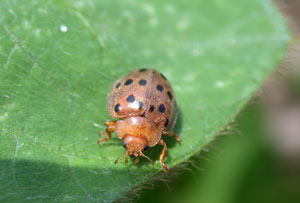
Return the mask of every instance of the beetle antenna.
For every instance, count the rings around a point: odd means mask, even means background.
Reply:
[[[153,165],[154,165],[153,161],[147,156],[140,151],[140,155],[144,157],[149,160],[149,162]]]
[[[125,154],[126,154],[126,150],[124,153],[120,154],[114,162],[116,164],[121,156]]]

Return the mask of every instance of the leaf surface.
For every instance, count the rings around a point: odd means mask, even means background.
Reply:
[[[170,138],[166,139],[168,150],[166,164],[171,167],[181,163],[202,149],[226,123],[232,119],[282,57],[290,37],[281,18],[269,1],[244,1],[232,0],[224,2],[220,0],[213,1],[195,0],[187,2],[182,0],[166,1],[154,1],[114,0],[110,1],[82,0],[46,0],[40,1],[2,0],[0,4],[0,172],[0,199],[7,201],[97,201],[112,202],[162,170],[157,159],[161,149],[158,145],[146,152],[155,162],[154,167],[143,159],[138,167],[131,162],[125,165],[122,158],[115,166],[114,161],[117,156],[125,151],[116,137],[99,146],[95,143],[98,138],[98,131],[104,129],[103,123],[110,119],[106,111],[106,96],[115,79],[136,68],[149,67],[159,70],[164,73],[173,86],[179,108],[179,116],[175,131],[181,136],[182,142],[178,144]]]

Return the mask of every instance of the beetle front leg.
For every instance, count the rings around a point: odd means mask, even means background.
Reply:
[[[172,133],[163,134],[163,136],[170,136],[174,138],[177,142],[181,142],[181,140],[180,135],[179,137],[176,133],[170,132]]]
[[[163,161],[164,157],[165,159],[167,148],[166,143],[161,139],[158,143],[158,145],[162,145],[163,147],[163,149],[160,155],[160,156],[159,160],[161,165],[166,172],[171,173],[171,171],[166,165]]]
[[[175,133],[171,133],[170,137],[171,135],[177,142],[181,142],[181,138]]]
[[[135,165],[138,165],[139,163],[139,157],[136,157],[135,161]]]
[[[115,130],[115,127],[116,121],[107,121],[109,122],[105,122],[104,124],[106,127],[105,131],[101,131],[99,132],[99,136],[103,135],[107,135],[107,137],[103,137],[103,138],[97,140],[97,142],[98,144],[111,138],[111,132],[112,134]]]

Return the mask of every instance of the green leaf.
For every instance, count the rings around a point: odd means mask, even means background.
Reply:
[[[99,130],[105,129],[103,123],[110,119],[106,111],[106,96],[115,79],[131,70],[142,67],[150,67],[158,69],[166,75],[174,88],[180,113],[175,130],[181,137],[183,143],[177,144],[173,139],[166,139],[169,148],[165,163],[171,167],[181,163],[203,148],[226,123],[232,119],[270,71],[274,68],[283,54],[289,39],[289,35],[281,18],[269,1],[234,0],[226,1],[191,1],[175,0],[171,2],[158,0],[149,2],[145,1],[123,0],[101,1],[91,0],[87,1],[33,0],[29,1],[13,0],[2,0],[0,4],[0,169],[0,201],[97,201],[112,202],[162,170],[158,161],[159,146],[149,149],[147,154],[155,161],[154,167],[143,159],[138,167],[131,162],[124,164],[122,159],[115,166],[114,159],[124,151],[120,141],[116,137],[98,146],[96,142]]]

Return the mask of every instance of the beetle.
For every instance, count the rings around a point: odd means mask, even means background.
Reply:
[[[161,73],[153,69],[147,69],[143,68],[130,72],[116,81],[111,88],[107,98],[107,109],[110,116],[115,119],[121,119],[105,122],[104,124],[106,127],[105,131],[100,131],[98,136],[107,135],[97,141],[98,144],[111,138],[114,131],[118,138],[123,140],[122,146],[126,148],[126,151],[115,160],[115,164],[122,155],[126,155],[125,160],[126,164],[128,161],[128,156],[135,159],[136,164],[138,164],[140,156],[147,158],[153,165],[153,161],[142,152],[148,148],[158,145],[164,146],[163,147],[159,160],[162,167],[166,172],[171,172],[170,170],[163,161],[166,155],[167,150],[167,146],[161,136],[173,136],[179,143],[181,138],[172,131],[177,119],[177,108],[173,90],[166,77]]]

